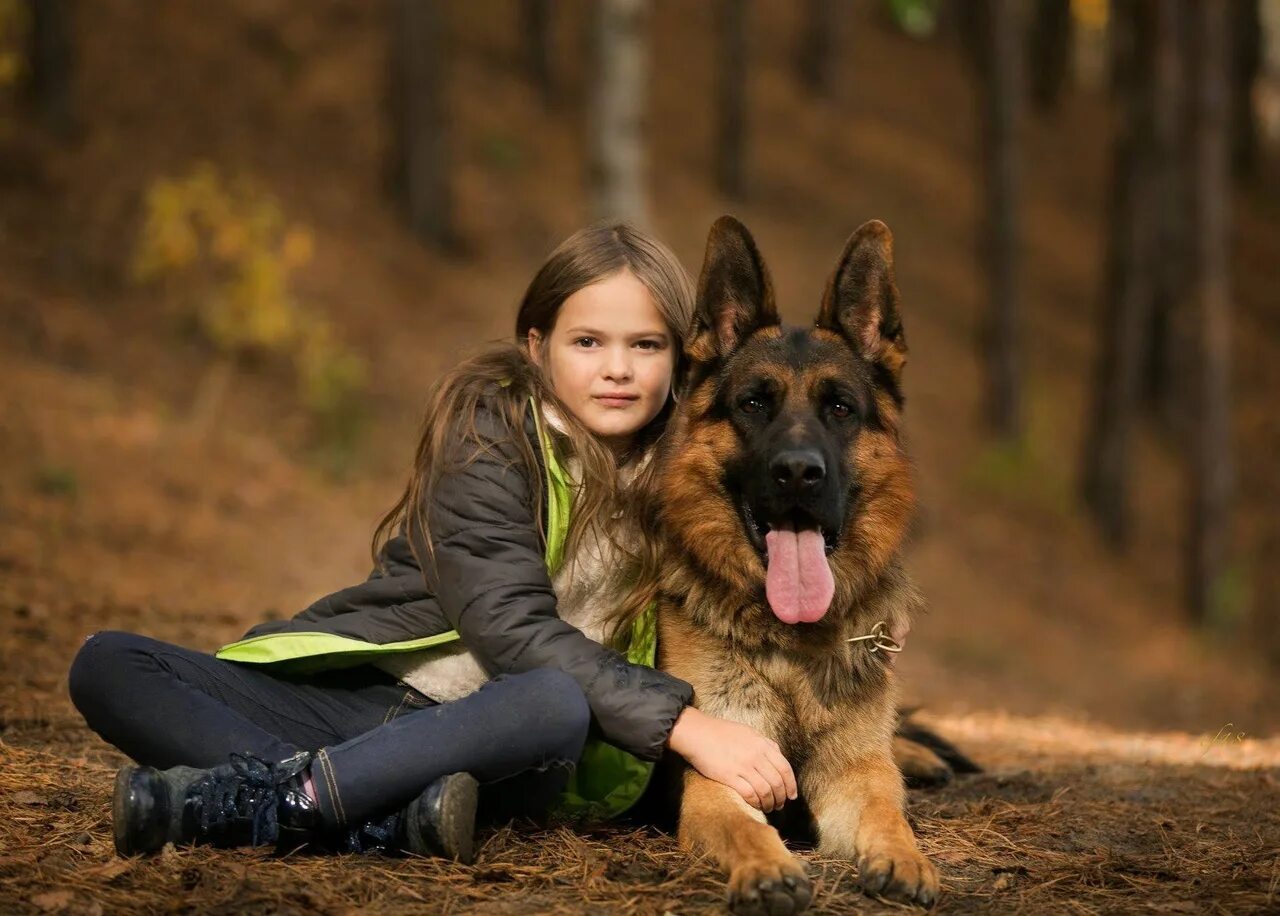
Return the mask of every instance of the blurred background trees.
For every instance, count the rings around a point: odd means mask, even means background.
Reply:
[[[744,196],[746,187],[746,166],[748,126],[748,82],[749,78],[748,45],[750,0],[719,0],[718,16],[721,33],[719,37],[717,98],[715,107],[718,121],[716,161],[716,179],[718,188],[727,198],[738,200]]]
[[[980,0],[972,13],[977,31],[978,79],[981,87],[983,180],[986,194],[986,224],[983,230],[984,269],[988,279],[989,310],[984,331],[987,372],[987,420],[994,435],[1012,443],[1022,436],[1022,353],[1019,345],[1020,293],[1018,278],[1022,259],[1019,251],[1020,195],[1019,128],[1025,83],[1024,26],[1015,0]]]
[[[453,156],[448,95],[449,64],[448,4],[442,0],[392,0],[389,27],[390,40],[389,97],[393,140],[390,167],[392,186],[410,226],[425,240],[446,249],[457,245],[451,184]]]

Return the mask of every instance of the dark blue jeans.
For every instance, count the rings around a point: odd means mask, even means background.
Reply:
[[[92,730],[139,763],[164,768],[180,764],[208,768],[228,761],[229,752],[248,752],[275,762],[302,750],[317,752],[311,773],[325,822],[335,828],[353,827],[401,808],[441,775],[465,770],[481,783],[479,821],[488,823],[544,815],[562,790],[583,749],[591,714],[579,685],[565,673],[551,668],[495,677],[470,696],[440,705],[371,665],[293,678],[131,633],[104,630],[87,638],[68,674],[71,699]]]

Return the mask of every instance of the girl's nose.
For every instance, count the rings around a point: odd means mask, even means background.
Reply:
[[[630,381],[632,374],[632,369],[629,351],[625,348],[616,348],[610,350],[604,367],[605,377],[618,381]]]

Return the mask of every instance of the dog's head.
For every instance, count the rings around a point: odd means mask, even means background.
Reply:
[[[750,234],[740,222],[726,215],[712,226],[699,283],[696,316],[686,347],[691,372],[671,427],[662,488],[663,521],[679,550],[728,587],[765,600],[775,619],[788,625],[817,623],[833,608],[848,608],[883,571],[899,550],[914,504],[910,467],[900,439],[901,377],[906,351],[893,272],[891,233],[879,220],[866,223],[850,237],[827,286],[813,329],[781,326],[769,275]]]

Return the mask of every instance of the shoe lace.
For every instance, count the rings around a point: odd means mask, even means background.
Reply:
[[[342,836],[339,842],[339,851],[346,853],[378,853],[389,855],[399,851],[400,845],[397,840],[397,832],[400,816],[397,812],[380,819],[372,819],[356,827],[348,829]]]
[[[231,773],[212,773],[198,785],[201,800],[199,826],[202,835],[212,840],[231,839],[248,825],[251,845],[273,842],[278,834],[277,816],[278,786],[294,775],[290,770],[251,754],[231,752],[229,765]]]

